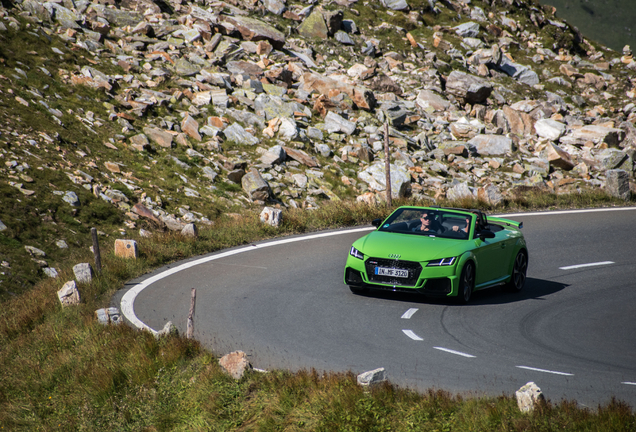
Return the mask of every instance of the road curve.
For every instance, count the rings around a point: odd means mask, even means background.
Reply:
[[[247,352],[254,367],[346,371],[360,372],[384,366],[393,383],[418,389],[441,388],[456,392],[493,395],[510,394],[528,381],[535,381],[550,400],[573,399],[586,407],[609,402],[612,395],[636,408],[636,253],[636,208],[607,209],[517,214],[506,216],[521,221],[531,257],[526,287],[521,294],[509,294],[497,289],[477,292],[468,306],[401,293],[373,293],[363,296],[353,295],[342,282],[342,272],[350,244],[372,228],[366,227],[285,238],[232,249],[172,264],[127,284],[113,299],[129,323],[139,328],[160,329],[170,320],[184,333],[192,288],[197,288],[195,337],[218,355],[239,349]]]

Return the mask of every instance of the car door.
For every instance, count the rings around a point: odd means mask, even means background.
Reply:
[[[475,279],[476,288],[484,287],[497,282],[506,276],[509,261],[507,257],[509,253],[507,250],[510,246],[508,241],[507,231],[499,229],[494,233],[496,237],[483,239],[477,238],[474,239],[475,245],[473,252],[476,258],[477,262],[476,281]]]

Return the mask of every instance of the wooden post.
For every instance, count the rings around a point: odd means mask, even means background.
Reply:
[[[95,271],[99,273],[101,270],[102,265],[101,264],[101,256],[97,232],[96,228],[92,227],[91,230],[92,239],[94,256],[95,258]]]
[[[392,206],[392,192],[391,188],[390,167],[389,139],[389,127],[388,122],[385,122],[384,134],[385,136],[384,148],[385,156],[386,185],[386,199],[389,210]]]
[[[191,301],[189,313],[187,321],[187,325],[186,338],[191,339],[193,338],[194,328],[194,320],[193,322],[195,312],[196,296],[196,289],[192,287],[191,294]]]

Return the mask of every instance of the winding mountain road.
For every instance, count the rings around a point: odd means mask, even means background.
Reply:
[[[636,208],[605,209],[517,214],[505,216],[522,222],[530,256],[527,285],[521,293],[513,294],[497,289],[476,292],[468,306],[459,306],[450,301],[426,299],[412,294],[376,292],[366,295],[353,295],[341,279],[350,243],[373,229],[369,227],[325,232],[257,243],[175,263],[128,283],[113,299],[130,324],[155,331],[171,321],[184,333],[192,288],[197,288],[195,336],[205,346],[219,354],[243,349],[255,367],[363,372],[383,366],[392,383],[423,390],[431,387],[478,395],[511,394],[528,381],[535,381],[549,400],[576,400],[580,405],[593,407],[609,402],[613,396],[636,407]]]

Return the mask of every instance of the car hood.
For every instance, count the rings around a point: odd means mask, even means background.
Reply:
[[[460,240],[426,236],[414,234],[406,234],[375,231],[356,241],[353,246],[366,256],[381,258],[390,258],[394,260],[395,256],[389,257],[389,255],[400,255],[399,259],[405,261],[428,261],[436,259],[452,257],[461,255],[470,248],[474,241],[468,240]]]

